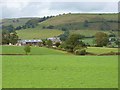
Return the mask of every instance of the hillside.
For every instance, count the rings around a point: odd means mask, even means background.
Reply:
[[[31,19],[32,18],[13,18],[9,19],[3,19],[0,21],[0,25],[1,24],[5,26],[12,25],[15,27],[24,25],[27,21]]]
[[[59,25],[68,23],[83,22],[86,20],[90,21],[91,20],[98,21],[99,20],[100,21],[105,19],[108,20],[118,20],[118,14],[66,14],[64,15],[60,15],[49,19],[41,23],[43,25]]]
[[[59,36],[59,35],[64,33],[64,31],[66,31],[70,30],[70,33],[78,33],[84,35],[88,37],[90,36],[91,37],[95,35],[95,33],[100,32],[104,32],[108,34],[110,34],[110,32],[112,32],[116,34],[117,37],[118,35],[118,14],[74,14],[76,13],[72,14],[71,13],[67,14],[59,15],[53,17],[47,18],[47,16],[45,20],[41,21],[40,22],[40,18],[26,18],[10,19],[3,19],[2,24],[3,25],[13,25],[15,28],[20,26],[23,25],[30,20],[32,21],[29,23],[29,27],[22,28],[18,30],[17,29],[18,36],[19,34],[20,39],[31,39],[46,38],[55,36]],[[41,18],[42,19],[41,20],[45,18]],[[35,22],[35,27],[34,25]],[[32,22],[32,26],[31,24]]]
[[[65,30],[72,30],[87,29],[91,29],[92,31],[92,29],[96,30],[94,29],[99,30],[116,30],[114,31],[118,30],[118,14],[64,14],[66,15],[61,15],[54,17],[42,22],[43,23],[38,23],[42,26],[47,27],[51,25],[55,27],[54,28]]]

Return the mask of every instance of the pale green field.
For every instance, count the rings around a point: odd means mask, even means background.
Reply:
[[[20,30],[16,31],[20,39],[43,39],[51,37],[57,36],[64,33],[64,32],[60,30],[50,29],[42,29],[37,27],[37,28],[30,29]]]
[[[100,47],[87,47],[86,51],[87,49],[87,53],[88,52],[96,54],[103,54],[113,52],[118,52],[118,48],[112,48]]]
[[[71,30],[70,33],[73,34],[79,34],[87,36],[93,36],[98,32],[103,32],[109,34],[111,33],[109,31],[105,31],[95,30]]]

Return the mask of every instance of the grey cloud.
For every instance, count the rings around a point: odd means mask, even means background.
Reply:
[[[11,18],[18,17],[25,17],[40,16],[55,14],[57,14],[69,12],[77,12],[79,13],[84,12],[82,13],[87,12],[117,12],[117,6],[114,6],[118,3],[110,2],[27,2],[29,3],[24,6],[21,6],[20,9],[14,8],[16,7],[8,8],[7,6],[3,6],[2,9],[3,9],[2,12],[2,17],[5,18],[9,18],[13,17]]]
[[[105,9],[103,8],[108,4],[104,2],[58,2],[60,3],[56,2],[53,2],[50,8],[50,10],[57,10],[55,9],[62,10],[66,10],[79,11],[84,11],[82,12],[89,11],[93,11]]]

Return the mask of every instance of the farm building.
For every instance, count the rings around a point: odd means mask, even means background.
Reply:
[[[41,46],[43,41],[41,39],[37,40],[33,40],[35,39],[31,40],[18,40],[18,42],[19,43],[15,44],[19,46],[28,44],[31,45],[36,45],[34,46],[39,45],[41,44]],[[53,37],[51,38],[47,38],[47,40],[51,40],[53,44],[53,47],[56,42],[60,42],[61,44],[61,41],[59,37]]]
[[[17,44],[17,45],[21,46],[22,45],[30,44],[31,45],[39,45],[37,44],[42,43],[42,40],[19,40]]]
[[[51,40],[54,45],[56,42],[60,42],[61,44],[61,41],[59,37],[50,37],[52,38],[48,38],[47,40]]]

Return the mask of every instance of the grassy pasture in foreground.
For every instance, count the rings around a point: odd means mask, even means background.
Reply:
[[[31,54],[35,54],[33,55],[25,55],[19,56],[13,55],[7,56],[9,55],[3,55],[2,58],[2,87],[5,88],[117,88],[118,86],[118,56],[82,56],[68,55],[66,52],[47,48],[43,47],[31,47],[32,49]],[[7,54],[23,54],[25,53],[22,46],[21,47],[17,46],[2,46],[3,51],[2,52],[2,53]],[[90,47],[87,49],[92,51],[90,52],[94,52],[98,53],[97,51],[104,52],[108,51],[108,48],[98,48]],[[114,47],[110,50],[116,51]]]
[[[3,88],[117,88],[118,86],[118,57],[116,56],[83,56],[57,55],[34,55],[30,56],[3,56],[3,67],[2,65],[3,71]]]

